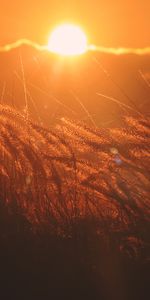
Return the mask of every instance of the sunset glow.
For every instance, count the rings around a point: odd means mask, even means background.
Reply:
[[[52,52],[65,56],[70,56],[79,55],[85,53],[87,50],[87,39],[85,34],[80,27],[74,25],[68,24],[64,24],[59,26],[52,32],[48,44],[48,49]]]

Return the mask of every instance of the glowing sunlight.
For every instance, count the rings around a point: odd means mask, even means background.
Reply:
[[[79,55],[85,53],[87,50],[87,38],[85,34],[79,26],[68,24],[64,24],[59,26],[52,32],[48,44],[48,49],[52,52],[65,56],[70,56]]]

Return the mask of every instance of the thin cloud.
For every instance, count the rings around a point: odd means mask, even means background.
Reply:
[[[36,49],[41,51],[46,50],[47,50],[47,46],[39,45],[39,44],[27,39],[21,39],[13,43],[4,45],[5,46],[0,46],[0,52],[8,52],[19,47],[23,45],[27,45],[32,47]]]
[[[125,48],[121,47],[119,48],[105,47],[93,45],[89,45],[87,48],[87,51],[92,51],[104,53],[108,54],[121,55],[129,54],[140,55],[150,55],[150,47],[142,48]],[[3,46],[0,46],[0,52],[8,52],[19,47],[23,45],[27,45],[32,47],[40,51],[50,51],[47,45],[41,45],[37,43],[27,39],[21,39],[13,43],[7,44]]]
[[[88,48],[88,50],[93,51],[97,51],[102,53],[118,55],[132,54],[137,55],[150,55],[150,47],[142,48],[126,48],[120,47],[118,48],[106,47],[91,45]]]

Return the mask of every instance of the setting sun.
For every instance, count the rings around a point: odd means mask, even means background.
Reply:
[[[70,56],[79,55],[85,53],[87,50],[87,39],[85,34],[79,26],[68,24],[64,24],[59,26],[52,32],[48,44],[48,49],[52,52],[65,56]]]

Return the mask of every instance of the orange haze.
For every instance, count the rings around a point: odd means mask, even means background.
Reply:
[[[33,40],[38,43],[45,44],[52,29],[61,22],[66,21],[79,24],[88,34],[90,42],[97,45],[109,47],[135,47],[137,48],[149,46],[150,12],[150,0],[139,0],[127,1],[109,0],[102,1],[93,0],[73,1],[67,0],[61,1],[55,0],[41,0],[37,1],[33,0],[13,0],[15,1],[6,0],[1,2],[0,17],[0,28],[2,28],[0,35],[0,45],[20,39],[25,38]]]

